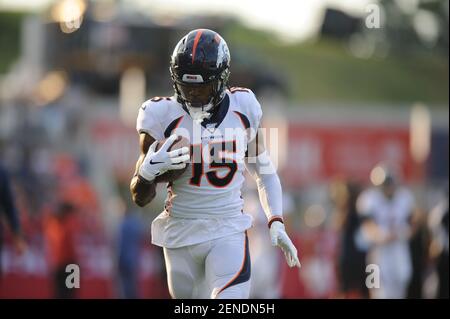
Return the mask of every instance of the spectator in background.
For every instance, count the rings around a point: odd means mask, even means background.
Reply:
[[[335,224],[337,232],[340,236],[340,246],[337,263],[337,273],[341,297],[346,298],[368,298],[368,290],[365,284],[366,276],[365,267],[366,269],[366,252],[357,247],[355,240],[356,234],[360,226],[360,219],[356,207],[357,199],[360,193],[360,187],[355,183],[343,181],[337,181],[331,184],[330,192],[332,200],[335,206]]]
[[[134,299],[139,297],[138,288],[138,269],[141,245],[144,235],[144,229],[141,220],[136,212],[132,210],[126,210],[119,227],[118,242],[118,272],[121,291],[121,297],[129,299]]]
[[[19,218],[15,203],[11,185],[9,176],[5,168],[0,164],[0,257],[1,259],[2,251],[2,243],[3,239],[2,228],[2,218],[4,214],[13,234],[13,242],[15,247],[20,254],[24,252],[26,248],[26,244],[22,236],[20,226]],[[1,266],[2,264],[0,259],[0,280],[1,278],[2,270]]]
[[[359,247],[365,246],[369,249],[367,263],[378,265],[380,275],[380,287],[371,289],[371,298],[386,298],[401,299],[406,298],[408,285],[410,281],[412,273],[411,257],[409,243],[414,228],[411,223],[411,219],[415,206],[414,198],[411,192],[399,184],[398,174],[394,173],[393,169],[384,165],[378,165],[372,170],[371,178],[375,186],[362,192],[358,200],[357,207],[359,213],[363,219],[358,238]]]
[[[49,216],[45,223],[45,234],[48,246],[50,261],[50,265],[53,275],[54,297],[60,299],[69,299],[74,298],[76,289],[71,289],[66,286],[66,279],[68,275],[65,268],[70,264],[77,264],[76,237],[78,227],[76,215],[77,211],[74,205],[68,202],[61,202],[58,207],[55,214]]]
[[[411,223],[414,227],[409,243],[411,255],[412,274],[408,290],[407,298],[414,299],[419,299],[423,298],[423,286],[426,272],[427,254],[427,249],[429,238],[429,234],[426,223],[426,217],[422,210],[416,209],[411,219]]]
[[[436,296],[438,298],[449,298],[449,211],[448,190],[447,188],[446,195],[431,211],[429,215],[428,224],[432,237],[432,238],[429,250],[429,254],[436,267],[437,274],[439,279],[438,290]]]

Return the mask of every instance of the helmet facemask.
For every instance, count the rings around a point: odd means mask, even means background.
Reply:
[[[214,110],[224,98],[229,76],[230,56],[227,44],[220,35],[211,30],[205,29],[198,29],[190,32],[178,42],[171,56],[170,69],[174,89],[178,100],[189,113],[195,122],[200,123],[205,119],[210,118]]]
[[[194,121],[199,124],[205,119],[209,119],[211,116],[214,109],[222,100],[225,95],[226,84],[229,76],[229,70],[227,68],[221,72],[219,76],[206,82],[200,82],[196,80],[202,77],[198,75],[183,75],[185,81],[178,80],[171,70],[175,91],[179,100],[187,110]],[[194,81],[189,81],[189,78],[194,79]]]

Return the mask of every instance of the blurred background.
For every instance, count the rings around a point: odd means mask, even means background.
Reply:
[[[288,231],[299,250],[302,269],[288,269],[281,252],[271,247],[264,215],[260,207],[254,182],[249,180],[244,190],[246,210],[255,217],[255,226],[250,230],[253,298],[366,298],[373,297],[365,288],[366,249],[355,250],[353,236],[361,227],[355,203],[361,190],[383,183],[373,167],[382,160],[397,167],[397,182],[410,191],[414,199],[413,232],[407,243],[412,257],[401,262],[410,264],[413,273],[407,281],[407,298],[448,297],[449,59],[449,2],[444,0],[329,0],[279,1],[270,5],[260,1],[102,0],[0,0],[0,162],[10,177],[19,223],[14,223],[14,217],[3,218],[1,261],[0,298],[169,298],[162,251],[150,243],[150,223],[163,209],[165,190],[162,184],[155,200],[143,210],[131,203],[129,184],[138,155],[138,136],[134,125],[141,102],[154,96],[172,95],[168,64],[173,47],[184,34],[195,28],[210,28],[220,33],[228,43],[232,57],[231,85],[252,88],[263,106],[265,127],[278,128],[278,138],[269,140],[271,147],[278,150],[277,162],[283,187]],[[79,264],[82,284],[70,296],[61,295],[57,284],[67,263]],[[353,249],[361,262],[345,264]],[[352,272],[362,276],[355,281]]]

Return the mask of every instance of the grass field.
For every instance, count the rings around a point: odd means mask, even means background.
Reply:
[[[425,53],[415,55],[391,56],[384,58],[359,59],[350,54],[343,43],[330,40],[322,40],[314,43],[294,44],[284,44],[274,41],[274,37],[267,34],[238,27],[229,28],[227,35],[232,48],[234,46],[242,47],[275,65],[289,78],[291,97],[298,101],[332,101],[345,102],[349,101],[358,102],[397,102],[406,103],[420,101],[427,103],[441,105],[448,105],[449,93],[448,88],[449,82],[448,59],[437,54]]]

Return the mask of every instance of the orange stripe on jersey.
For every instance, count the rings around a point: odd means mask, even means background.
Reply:
[[[184,117],[184,115],[180,117],[176,123],[174,129],[173,127],[172,132],[176,129],[178,128]]]
[[[247,257],[247,240],[248,242],[247,235],[247,231],[245,231],[244,246],[244,256],[240,269],[230,281],[225,285],[217,292],[216,296],[218,295],[232,284],[241,273],[243,272]]]
[[[194,63],[196,52],[196,51],[198,44],[199,41],[203,32],[203,30],[199,30],[196,35],[194,41],[192,55],[192,63]]]
[[[164,133],[164,137],[167,138],[174,132],[177,127],[178,129],[178,127],[182,121],[184,117],[184,115],[172,121],[165,130]]]
[[[250,123],[247,117],[243,114],[237,111],[235,111],[233,112],[237,115],[241,122],[244,128],[245,129],[249,129],[250,127]]]
[[[232,94],[238,92],[245,92],[250,93],[251,91],[249,89],[241,87],[232,87],[231,86],[230,91]]]

